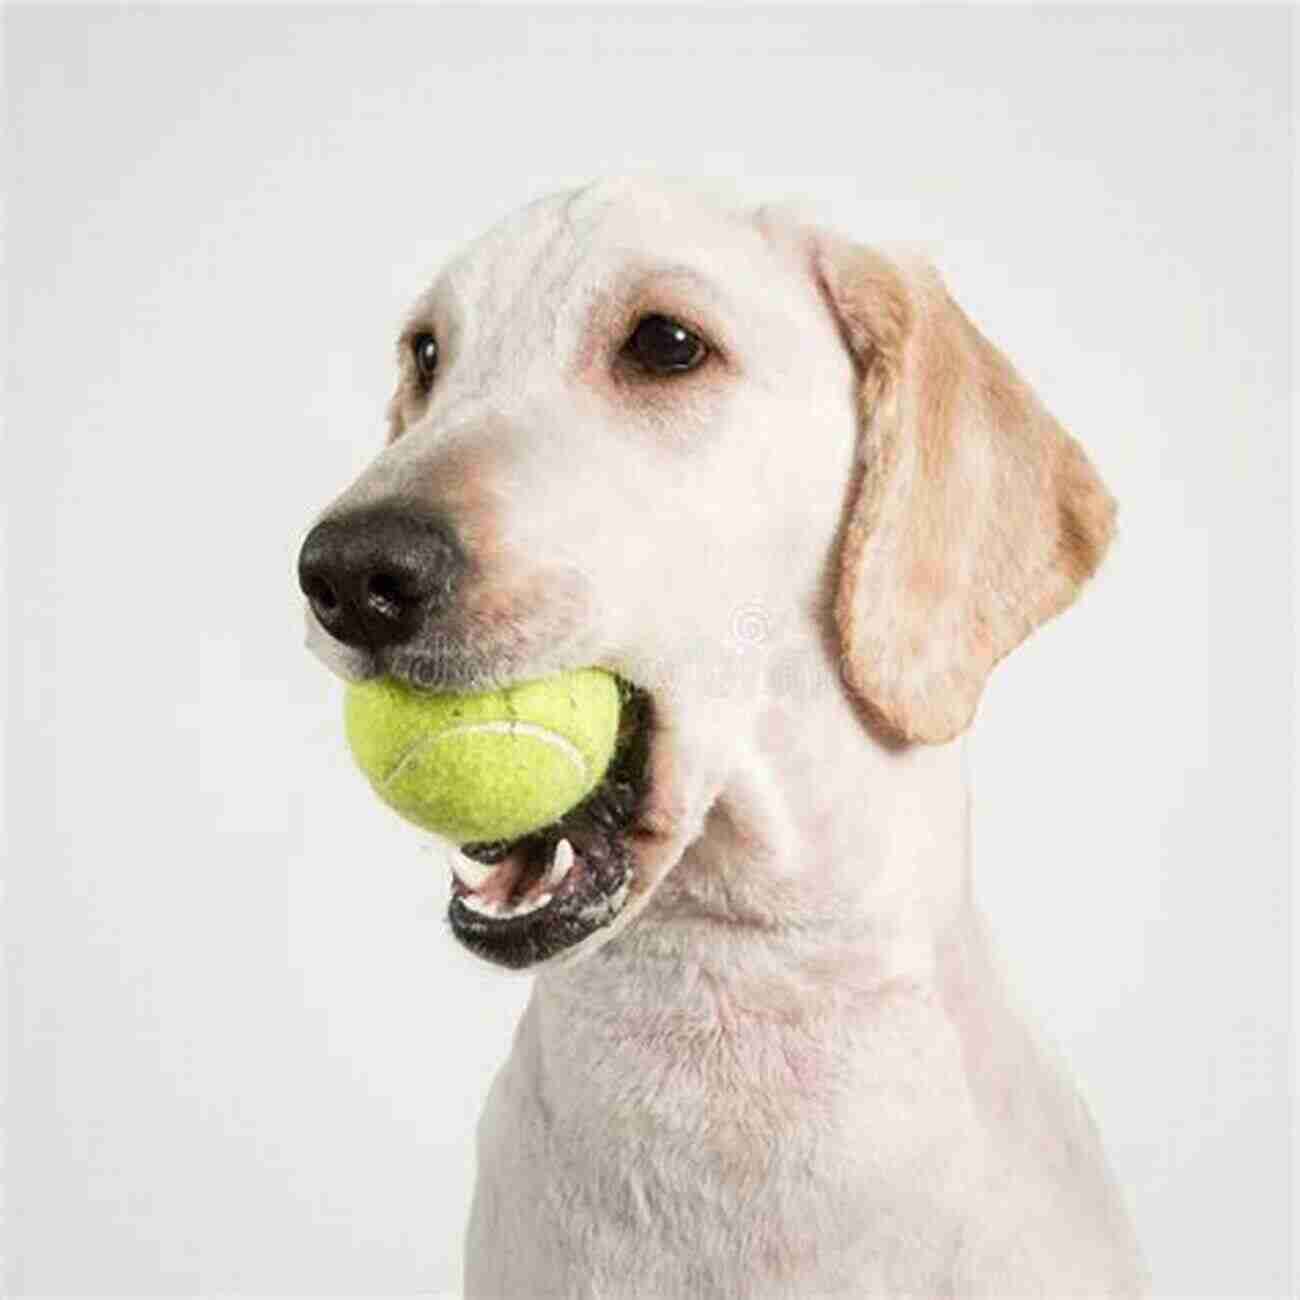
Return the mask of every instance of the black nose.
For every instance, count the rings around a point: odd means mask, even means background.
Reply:
[[[399,644],[449,604],[465,564],[464,553],[451,527],[441,520],[405,508],[373,507],[324,520],[307,535],[299,555],[299,583],[319,621],[333,637],[350,645],[372,649]]]

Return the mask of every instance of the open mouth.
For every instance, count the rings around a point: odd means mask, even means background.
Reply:
[[[623,681],[624,697],[615,754],[602,781],[584,800],[555,823],[515,840],[463,844],[454,862],[448,917],[454,934],[466,947],[488,960],[510,968],[528,967],[577,943],[615,919],[627,901],[634,869],[632,844],[647,791],[651,724],[651,700],[647,693]]]

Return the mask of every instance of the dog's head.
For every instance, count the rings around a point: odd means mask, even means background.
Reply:
[[[628,925],[698,833],[781,683],[819,681],[862,715],[864,743],[891,747],[949,742],[969,724],[990,669],[1038,625],[1068,604],[1099,562],[1112,532],[1114,505],[1082,453],[924,265],[853,243],[775,209],[729,212],[675,187],[616,181],[534,203],[468,248],[418,301],[401,334],[386,448],[308,534],[299,565],[315,649],[344,676],[390,673],[427,689],[474,689],[595,664],[617,673],[632,693],[623,763],[572,820],[515,845],[476,846],[457,856],[450,917],[457,936],[482,955],[511,966],[577,958]]]

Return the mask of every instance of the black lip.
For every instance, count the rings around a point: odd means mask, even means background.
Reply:
[[[514,969],[528,967],[577,944],[612,921],[622,909],[627,897],[625,889],[632,875],[631,855],[625,841],[618,839],[608,846],[615,851],[602,861],[583,860],[581,883],[568,894],[561,893],[538,910],[515,917],[490,917],[467,908],[460,893],[454,893],[448,907],[448,919],[455,937],[475,954],[498,965]]]

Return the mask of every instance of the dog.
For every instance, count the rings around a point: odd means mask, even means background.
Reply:
[[[1116,506],[1084,453],[960,308],[925,258],[847,238],[782,203],[746,209],[676,182],[625,176],[538,200],[496,226],[450,263],[415,304],[398,341],[399,376],[383,451],[310,529],[299,559],[312,649],[346,679],[386,673],[425,689],[479,689],[593,664],[617,674],[628,695],[614,772],[571,817],[518,843],[449,847],[452,934],[486,961],[536,972],[530,998],[477,1128],[478,1171],[466,1238],[465,1289],[471,1300],[1129,1297],[1148,1293],[1147,1268],[1091,1118],[1063,1067],[1029,1027],[1002,978],[970,886],[968,785],[962,740],[991,669],[1039,625],[1068,606],[1105,556]]]

